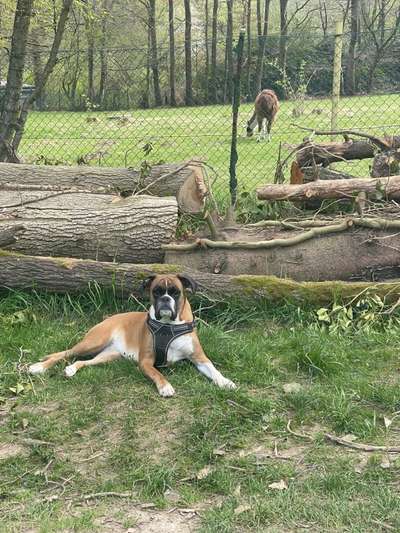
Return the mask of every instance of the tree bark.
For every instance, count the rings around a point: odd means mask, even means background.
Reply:
[[[264,11],[263,34],[259,36],[258,43],[258,48],[256,68],[255,83],[255,89],[254,98],[262,89],[262,84],[263,70],[265,51],[266,43],[268,32],[269,12],[270,4],[270,0],[265,0]]]
[[[361,192],[366,193],[369,198],[378,199],[396,200],[400,199],[400,176],[392,176],[388,178],[357,178],[341,180],[320,180],[308,183],[298,185],[286,184],[281,184],[267,185],[257,189],[257,197],[261,200],[292,200],[290,201],[317,199],[351,199]]]
[[[73,188],[93,192],[120,194],[126,196],[142,192],[158,196],[176,196],[181,212],[191,213],[202,212],[204,205],[204,199],[207,193],[202,167],[198,165],[172,164],[159,165],[152,167],[148,175],[143,175],[140,171],[124,168],[95,167],[83,166],[74,167],[35,165],[0,163],[0,190],[12,185],[16,191],[20,185],[24,190],[30,187],[37,190],[49,188],[60,191]]]
[[[247,54],[246,77],[246,100],[250,102],[252,92],[251,87],[251,71],[252,53],[251,30],[251,6],[252,0],[247,0],[247,12],[246,23],[247,31],[246,29],[247,35]]]
[[[347,60],[345,80],[345,93],[349,95],[354,95],[356,91],[355,66],[355,52],[358,40],[359,29],[360,7],[360,0],[351,0],[351,32],[348,55]]]
[[[224,92],[224,103],[230,103],[232,99],[232,92],[233,70],[233,0],[227,0],[227,12],[226,45],[226,58],[225,69]]]
[[[205,40],[205,83],[206,103],[208,103],[209,93],[209,49],[208,35],[209,21],[209,4],[208,0],[205,0],[204,8],[205,8],[204,36]]]
[[[185,104],[190,107],[193,103],[193,93],[192,70],[192,51],[191,28],[191,11],[190,0],[184,0],[185,14]]]
[[[260,36],[262,35],[262,26],[261,7],[261,0],[256,0],[256,11],[257,31],[257,35]]]
[[[217,28],[218,4],[218,0],[213,0],[212,25],[212,30],[211,57],[211,72],[209,94],[213,103],[217,103],[217,39]]]
[[[19,102],[23,83],[23,75],[25,63],[26,48],[33,5],[33,0],[18,0],[16,6],[12,38],[6,89],[3,104],[3,110],[0,119],[0,161],[20,162],[17,157],[11,146],[13,137],[17,128],[17,124],[20,108]]]
[[[150,36],[150,46],[151,66],[153,77],[154,94],[155,102],[155,106],[162,106],[162,101],[159,77],[158,50],[157,44],[156,21],[156,7],[155,0],[149,0],[148,5],[148,15],[149,19],[148,23]]]
[[[48,59],[42,74],[35,87],[33,92],[24,102],[18,120],[18,127],[13,142],[13,149],[14,153],[17,153],[23,134],[29,110],[33,104],[42,94],[45,86],[56,64],[59,50],[73,0],[64,0],[57,25],[55,34]],[[89,100],[93,103],[93,98]]]
[[[174,197],[165,197],[137,196],[124,199],[111,195],[65,191],[61,192],[17,191],[1,191],[0,196],[0,218],[2,230],[12,230],[14,226],[24,225],[24,230],[15,243],[10,244],[7,248],[16,252],[41,255],[76,257],[109,261],[117,260],[141,263],[162,261],[164,256],[161,245],[167,243],[174,237],[177,223],[177,203]]]
[[[376,147],[367,141],[358,141],[348,140],[350,141],[339,142],[313,143],[308,141],[298,146],[297,151],[297,161],[300,168],[321,164],[326,166],[334,162],[340,162],[344,160],[356,160],[360,159],[373,158],[376,151]]]
[[[280,25],[279,48],[279,65],[284,76],[286,75],[286,67],[287,45],[288,26],[287,19],[287,8],[288,0],[280,0]]]
[[[332,169],[319,166],[315,167],[306,167],[302,169],[302,183],[306,183],[311,182],[318,180],[333,180],[352,179],[356,178],[355,176],[345,173],[341,171],[332,170]]]
[[[174,21],[174,5],[173,0],[169,0],[169,9],[168,13],[169,19],[169,62],[170,70],[169,68],[170,91],[170,105],[174,108],[176,105],[176,93],[175,82],[176,76],[175,67],[176,63],[175,58],[175,44]]]
[[[68,292],[81,292],[87,290],[91,284],[95,283],[103,289],[112,290],[115,295],[125,298],[131,294],[143,297],[141,289],[142,282],[148,275],[156,273],[187,273],[196,280],[202,293],[211,297],[227,298],[232,297],[251,302],[257,301],[266,302],[290,301],[303,305],[307,303],[315,305],[325,305],[341,299],[346,300],[354,297],[368,289],[371,295],[376,294],[390,302],[397,300],[400,289],[400,282],[373,283],[361,282],[297,282],[287,279],[279,279],[272,276],[237,276],[203,273],[177,265],[154,264],[148,265],[121,264],[66,258],[34,257],[0,251],[0,287],[15,289],[34,289],[61,293]]]
[[[391,229],[381,229],[386,225],[374,219],[355,218],[351,220],[340,219],[327,226],[308,228],[298,231],[291,229],[280,230],[276,228],[263,230],[258,227],[252,228],[232,229],[226,232],[226,241],[208,241],[200,239],[197,246],[190,250],[181,250],[185,246],[166,245],[166,262],[194,268],[200,272],[219,273],[233,275],[273,275],[298,281],[357,280],[375,281],[400,277],[400,220],[397,220],[397,225]],[[288,228],[294,227],[287,223]],[[357,225],[363,223],[366,227]]]

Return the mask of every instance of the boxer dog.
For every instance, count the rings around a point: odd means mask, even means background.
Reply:
[[[89,330],[83,339],[70,349],[48,355],[42,361],[29,366],[29,372],[34,375],[43,373],[60,361],[82,356],[93,356],[92,359],[76,361],[65,368],[65,376],[72,377],[82,368],[112,361],[123,357],[137,362],[145,375],[154,382],[161,397],[174,396],[175,390],[158,369],[184,359],[189,359],[199,371],[221,388],[236,388],[235,384],[220,373],[204,353],[196,332],[192,310],[186,295],[186,290],[196,291],[196,283],[187,275],[153,275],[143,282],[144,289],[149,289],[151,305],[148,312],[130,312],[115,315],[106,319]]]

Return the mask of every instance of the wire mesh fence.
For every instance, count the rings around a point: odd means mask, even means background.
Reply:
[[[130,167],[139,168],[145,160],[151,163],[178,162],[194,158],[204,159],[215,171],[216,180],[213,186],[216,196],[223,202],[228,196],[232,110],[226,88],[225,45],[220,42],[217,48],[220,59],[214,78],[210,79],[210,67],[205,66],[205,43],[195,43],[192,48],[194,106],[184,106],[185,69],[183,48],[176,48],[176,91],[177,107],[170,107],[169,64],[168,48],[158,49],[158,72],[162,105],[154,108],[154,65],[149,61],[147,49],[64,50],[43,96],[29,116],[20,151],[25,161],[42,164],[81,164]],[[245,129],[254,107],[253,81],[258,41],[253,39],[243,68],[239,122],[237,177],[240,190],[253,190],[256,186],[273,180],[278,159],[283,159],[307,134],[298,126],[321,130],[330,130],[332,105],[331,96],[334,47],[334,35],[302,35],[288,35],[285,75],[279,65],[279,35],[268,37],[263,72],[262,87],[274,89],[282,102],[272,131],[272,142],[257,141],[257,135],[247,138]],[[400,71],[398,63],[400,40],[396,36],[380,54],[378,63],[374,66],[374,52],[366,39],[357,56],[357,96],[340,98],[337,122],[338,129],[357,129],[378,136],[393,135],[399,132],[400,86]],[[43,66],[47,50],[30,55],[27,83],[35,83],[35,70]],[[368,176],[368,160],[342,163],[349,174]],[[349,36],[344,34],[343,49],[347,51]],[[0,71],[4,72],[4,57],[0,58]],[[87,68],[92,57],[93,71]]]

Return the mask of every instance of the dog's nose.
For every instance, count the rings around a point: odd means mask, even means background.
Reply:
[[[167,295],[165,295],[160,298],[160,299],[162,302],[169,303],[170,299],[171,298]]]

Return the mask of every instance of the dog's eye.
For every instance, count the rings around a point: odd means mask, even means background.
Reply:
[[[162,295],[163,293],[164,295],[164,292],[162,288],[160,287],[156,287],[153,291],[153,295],[157,297]]]
[[[168,291],[169,295],[173,297],[175,296],[179,296],[180,292],[176,287],[172,287],[168,289]]]

